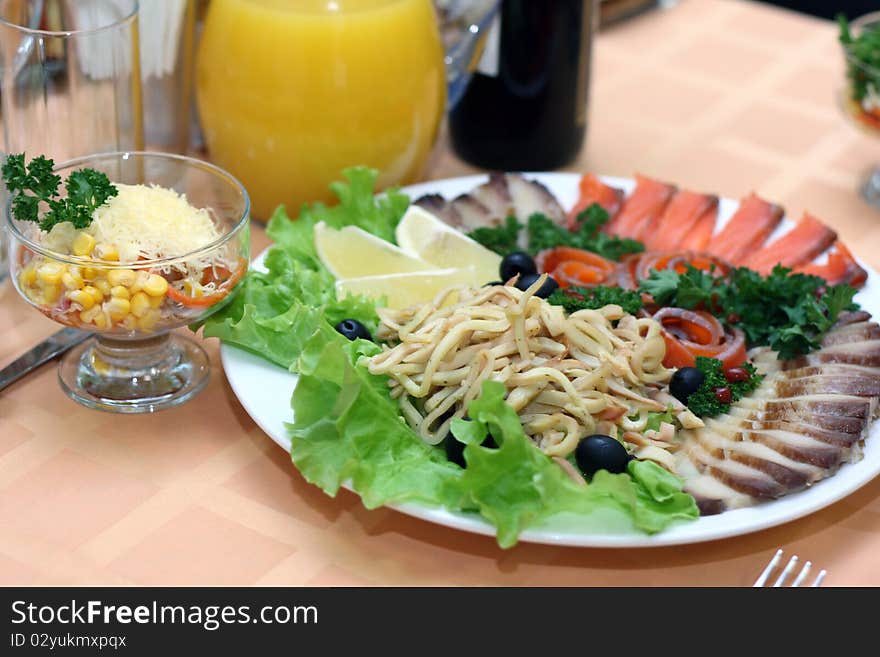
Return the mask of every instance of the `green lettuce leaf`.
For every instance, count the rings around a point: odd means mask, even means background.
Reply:
[[[500,445],[496,448],[483,447],[474,441],[474,429],[468,429],[471,434],[464,452],[467,468],[461,482],[464,493],[463,506],[476,508],[496,526],[499,545],[506,547],[512,546],[523,529],[558,513],[590,514],[600,510],[615,509],[630,517],[635,527],[650,533],[659,531],[675,521],[697,518],[698,510],[692,497],[682,492],[680,480],[652,462],[631,461],[627,474],[612,474],[600,470],[586,487],[576,484],[549,458],[537,449],[525,435],[516,412],[504,401],[505,387],[497,382],[485,381],[480,397],[471,403],[468,412],[472,424],[480,425]]]
[[[460,497],[459,486],[462,470],[446,460],[444,452],[421,441],[399,415],[397,403],[390,398],[387,377],[371,375],[365,368],[356,365],[358,358],[379,352],[379,346],[363,340],[348,342],[325,324],[307,342],[296,366],[300,377],[293,396],[294,421],[290,426],[292,442],[291,455],[294,463],[306,479],[331,495],[335,495],[341,485],[349,479],[367,508],[374,508],[390,503],[413,501],[455,508]]]
[[[313,228],[318,221],[326,221],[330,226],[358,225],[381,237],[391,236],[409,202],[408,197],[392,190],[379,199],[373,195],[378,172],[364,167],[357,167],[343,172],[349,183],[334,183],[333,188],[341,204],[328,208],[322,204],[304,205],[298,219],[292,220],[281,205],[269,220],[267,232],[275,242],[264,260],[265,272],[250,270],[228,304],[203,322],[203,336],[215,337],[258,354],[287,369],[293,366],[303,347],[304,342],[314,332],[316,319],[323,318],[331,327],[343,319],[357,319],[373,333],[378,325],[375,300],[362,296],[349,296],[338,300],[334,290],[335,279],[319,260],[315,251]]]

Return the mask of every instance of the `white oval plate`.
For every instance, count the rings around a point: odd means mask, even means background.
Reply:
[[[624,526],[614,533],[594,531],[584,517],[555,517],[522,533],[519,540],[526,542],[587,547],[644,547],[694,543],[736,536],[776,526],[822,509],[852,493],[880,474],[880,443],[878,422],[873,427],[865,446],[863,459],[857,463],[845,465],[833,476],[803,491],[753,507],[734,510],[675,525],[655,535],[648,535]],[[297,379],[295,375],[252,354],[224,343],[220,349],[223,367],[232,389],[245,409],[258,425],[282,448],[289,451],[291,442],[284,425],[293,418],[290,402]],[[495,536],[494,527],[478,516],[410,503],[390,505],[398,511],[424,520],[470,532]],[[469,176],[410,186],[402,190],[414,198],[426,193],[438,193],[450,199],[485,181],[486,176]],[[542,182],[555,194],[565,208],[570,208],[576,200],[580,175],[568,173],[536,173],[526,175]],[[866,267],[869,272],[868,282],[855,298],[863,308],[874,315],[880,315],[880,281],[876,272]],[[720,199],[719,225],[723,225],[739,204],[730,199]],[[605,181],[629,192],[634,186],[634,180],[603,177]],[[262,260],[260,256],[253,264],[258,268]]]

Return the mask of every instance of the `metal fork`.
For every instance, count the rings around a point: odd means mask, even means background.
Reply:
[[[782,558],[783,551],[780,547],[752,586],[754,587],[763,587],[779,564]],[[798,557],[794,554],[777,578],[772,587],[782,587],[788,578],[794,571],[798,563]],[[790,586],[793,587],[799,587],[805,580],[809,574],[812,566],[811,561],[806,561],[803,566],[800,572]],[[810,586],[813,587],[820,587],[828,571],[823,569],[818,574]]]

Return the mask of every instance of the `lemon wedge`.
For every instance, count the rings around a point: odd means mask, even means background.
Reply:
[[[314,236],[317,253],[323,263],[337,279],[344,279],[436,269],[436,266],[407,253],[398,247],[375,236],[356,226],[347,226],[339,230],[331,228],[322,221],[314,226]]]
[[[418,206],[413,205],[409,207],[397,227],[395,233],[396,241],[404,251],[437,267],[452,268],[474,267],[480,285],[498,279],[501,257],[450,226],[439,218]]]
[[[387,307],[397,309],[429,302],[441,291],[449,287],[459,285],[478,285],[474,267],[468,267],[368,276],[337,280],[335,286],[337,297],[342,298],[347,295],[362,295],[372,298],[386,297]]]

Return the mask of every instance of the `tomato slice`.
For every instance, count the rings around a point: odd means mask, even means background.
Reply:
[[[211,273],[206,269],[201,279],[202,285],[212,282],[220,282],[214,293],[198,297],[189,297],[180,290],[169,284],[167,294],[170,299],[187,306],[194,307],[208,307],[217,303],[225,297],[243,276],[247,268],[247,259],[241,258],[238,266],[234,272],[222,267],[213,267]],[[215,273],[221,270],[229,274],[224,280]]]

